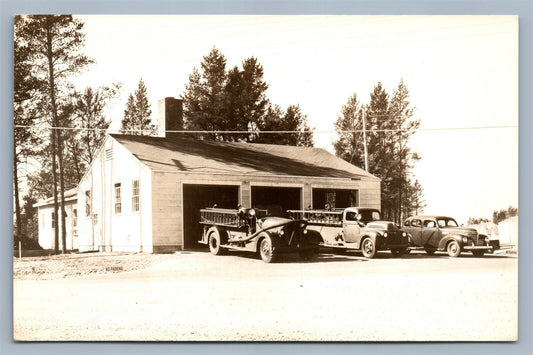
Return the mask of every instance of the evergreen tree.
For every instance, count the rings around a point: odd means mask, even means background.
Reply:
[[[121,133],[137,135],[154,135],[156,132],[156,128],[151,122],[151,111],[147,96],[147,89],[141,77],[138,87],[133,93],[129,95],[121,124]]]
[[[35,100],[40,104],[37,108],[39,115],[45,119],[48,125],[59,128],[67,122],[70,111],[69,105],[72,88],[69,79],[93,61],[80,52],[84,45],[83,23],[69,15],[22,15],[15,18],[16,28],[15,41],[22,47],[27,47],[28,52],[27,63],[31,63],[31,72],[36,84],[35,89],[41,99]],[[52,162],[51,174],[53,179],[54,212],[58,215],[58,200],[57,196],[58,184],[61,197],[61,216],[63,251],[66,247],[66,230],[64,204],[65,181],[64,156],[64,137],[68,134],[57,129],[51,129],[49,150]],[[58,219],[56,219],[54,242],[56,253],[59,245]]]
[[[390,99],[381,83],[377,83],[370,95],[370,101],[368,105],[364,106],[359,102],[356,94],[352,95],[341,109],[341,114],[334,125],[339,137],[334,143],[336,155],[353,164],[360,167],[365,167],[364,138],[362,130],[366,131],[366,135],[368,163],[368,171],[381,179],[381,200],[383,217],[399,223],[412,209],[423,210],[422,188],[416,180],[413,184],[411,177],[411,171],[414,162],[420,158],[417,154],[412,152],[408,146],[409,138],[415,133],[419,126],[419,121],[412,119],[414,110],[408,101],[409,93],[402,79]],[[412,194],[415,190],[418,194],[414,200]],[[363,114],[365,119],[365,127],[363,127]]]
[[[313,147],[313,132],[309,127],[307,123],[306,116],[303,114],[299,105],[290,105],[285,113],[277,104],[267,109],[263,125],[260,127],[260,131],[289,131],[295,133],[268,133],[260,134],[255,141],[259,143],[263,143],[283,145],[304,146]]]
[[[227,75],[225,70],[226,60],[223,54],[214,47],[209,54],[203,57],[201,65],[201,72],[194,68],[192,73],[189,77],[189,82],[186,86],[185,92],[183,96],[184,104],[184,125],[186,130],[203,130],[208,131],[225,130],[226,113],[226,83]],[[200,137],[214,139],[224,139],[224,137],[211,133],[203,135],[199,135]]]

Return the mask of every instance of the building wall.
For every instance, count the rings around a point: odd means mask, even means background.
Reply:
[[[214,174],[206,175],[184,173],[162,172],[153,171],[152,176],[152,207],[153,239],[154,251],[165,251],[180,250],[183,246],[183,203],[182,196],[183,184],[214,185],[239,185],[239,201],[242,206],[251,206],[251,186],[288,187],[295,187],[303,189],[300,204],[301,208],[312,205],[312,188],[350,189],[359,191],[359,205],[371,207],[380,209],[380,181],[376,179],[361,180],[303,177],[259,176]],[[311,206],[316,209],[324,206]]]
[[[149,169],[141,163],[126,149],[112,138],[108,136],[92,163],[89,170],[80,183],[78,195],[79,207],[78,218],[80,251],[98,250],[103,251],[144,251],[151,252],[151,174]],[[133,211],[133,184],[135,180],[139,181],[139,211]],[[116,211],[115,188],[116,183],[120,183],[120,201],[121,207],[120,212]],[[86,208],[86,193],[91,190],[91,198],[92,212],[88,214]]]
[[[54,210],[53,205],[38,206],[38,238],[40,246],[45,249],[54,249],[55,245],[54,240],[54,230],[52,222],[52,214]],[[77,226],[74,225],[75,221],[74,211],[77,207],[76,201],[66,201],[65,204],[66,220],[65,218],[66,226],[66,250],[73,250],[78,249],[78,241]],[[61,223],[61,211],[59,207],[58,213],[59,217],[58,221],[59,231],[59,249],[62,250]]]

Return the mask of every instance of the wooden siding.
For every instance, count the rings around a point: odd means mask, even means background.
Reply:
[[[80,251],[98,250],[103,251],[151,251],[152,242],[151,237],[151,175],[149,169],[141,163],[129,152],[112,138],[108,137],[94,159],[87,173],[79,184],[78,200],[79,202],[78,215]],[[133,180],[138,180],[140,189],[140,212],[132,211],[132,184]],[[121,213],[115,213],[115,191],[114,187],[116,183],[121,183]],[[86,202],[85,193],[91,189],[91,199],[92,209],[91,216],[86,215]],[[106,159],[106,152],[112,148],[112,159]]]

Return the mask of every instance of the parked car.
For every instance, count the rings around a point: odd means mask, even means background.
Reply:
[[[492,253],[500,247],[498,241],[491,241],[487,235],[479,234],[476,229],[460,227],[454,218],[443,216],[413,216],[404,221],[403,229],[410,234],[412,244],[410,249],[423,249],[430,255],[437,251],[446,251],[450,257],[458,257],[462,251],[470,251],[475,257],[480,257],[487,253]]]

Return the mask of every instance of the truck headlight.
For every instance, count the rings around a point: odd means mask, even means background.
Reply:
[[[383,235],[384,238],[387,238],[388,237],[388,233],[386,232],[384,232]]]
[[[463,237],[462,240],[465,245],[466,243],[467,245],[468,241],[467,237]]]
[[[402,237],[406,237],[407,235],[404,231],[402,234]]]
[[[309,233],[308,232],[305,228],[302,233],[305,234]]]
[[[485,237],[485,241],[486,245],[489,245],[490,243],[490,239],[487,237]]]
[[[284,230],[282,230],[278,233],[281,235],[284,235]]]

